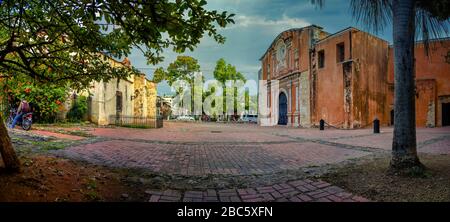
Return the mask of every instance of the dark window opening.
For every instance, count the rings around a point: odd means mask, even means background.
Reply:
[[[337,62],[343,62],[345,59],[345,50],[344,43],[340,43],[336,45],[336,56]]]
[[[394,110],[391,110],[390,113],[390,125],[394,125]]]
[[[318,66],[319,68],[323,68],[324,66],[325,61],[325,57],[324,50],[322,50],[318,52]]]
[[[93,110],[92,109],[93,103],[92,105],[93,101],[93,98],[94,97],[90,96],[86,99],[88,99],[88,108],[87,106],[88,110],[87,108],[88,117],[88,121],[92,121]]]
[[[450,126],[450,103],[442,103],[442,126]]]
[[[122,107],[123,107],[122,105],[123,101],[122,101],[123,99],[122,92],[118,91],[116,93],[116,111],[118,112],[122,112]]]

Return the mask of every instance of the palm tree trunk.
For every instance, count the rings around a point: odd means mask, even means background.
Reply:
[[[20,163],[18,158],[12,145],[11,140],[8,134],[7,130],[3,121],[0,113],[0,153],[4,163],[6,170],[10,171],[15,172],[19,171],[20,167]]]
[[[415,114],[415,78],[414,55],[415,21],[415,0],[393,0],[393,30],[394,52],[394,79],[395,93],[394,98],[395,102],[394,107],[394,117],[395,121],[392,154],[392,159],[390,165],[391,170],[396,171],[407,169],[414,167],[422,167],[417,154]]]

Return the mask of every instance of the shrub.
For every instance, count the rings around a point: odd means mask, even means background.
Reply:
[[[78,122],[82,121],[87,113],[88,109],[88,106],[87,97],[83,96],[78,96],[74,101],[73,105],[67,114],[67,120],[70,122]]]
[[[18,74],[11,78],[0,81],[0,96],[7,105],[7,109],[3,111],[9,116],[9,108],[12,107],[17,108],[21,98],[26,99],[30,104],[33,110],[33,114],[34,122],[47,123],[51,123],[55,122],[57,113],[60,111],[61,104],[64,103],[67,97],[68,87],[52,83],[43,83],[37,82],[30,78],[19,74]]]

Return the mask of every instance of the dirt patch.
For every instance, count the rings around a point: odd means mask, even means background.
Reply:
[[[82,165],[73,161],[41,155],[30,157],[21,157],[22,172],[15,174],[8,174],[2,171],[0,173],[0,201],[11,202],[40,202],[67,201],[74,202],[97,201],[142,201],[144,192],[140,189],[122,181],[123,175],[117,173],[104,168],[91,165]],[[2,164],[0,160],[0,168]]]
[[[334,184],[354,193],[375,201],[406,201],[410,202],[423,201],[431,201],[435,202],[446,201],[450,201],[450,155],[442,155],[420,154],[421,161],[427,168],[425,175],[421,177],[411,177],[388,175],[387,171],[390,159],[390,155],[384,155],[362,158],[354,162],[343,165],[330,170],[330,172],[321,176],[321,179]]]
[[[38,124],[34,126],[33,125],[33,130],[52,132],[55,133],[81,137],[94,137],[91,133],[94,129],[97,126],[90,124]]]

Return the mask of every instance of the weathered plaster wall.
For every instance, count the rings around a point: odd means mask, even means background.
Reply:
[[[317,43],[314,51],[316,55],[314,59],[317,75],[316,74],[315,113],[315,118],[314,123],[317,124],[320,119],[324,119],[328,123],[338,127],[351,128],[364,127],[371,124],[374,119],[378,118],[385,126],[389,120],[386,116],[385,108],[386,104],[386,93],[387,89],[386,82],[388,43],[385,41],[361,31],[350,28],[327,38]],[[338,61],[337,56],[337,44],[344,44],[344,61]],[[318,53],[323,50],[325,57],[324,67],[320,68],[318,65]]]
[[[317,74],[315,80],[316,88],[314,89],[315,94],[313,99],[316,101],[314,105],[315,113],[315,120],[314,124],[318,125],[320,119],[324,119],[329,124],[337,126],[341,126],[344,122],[344,88],[343,67],[343,63],[336,60],[336,45],[344,42],[345,52],[344,60],[348,60],[350,55],[349,53],[350,45],[349,40],[350,40],[348,31],[340,34],[325,39],[317,43],[314,50],[315,54],[315,58],[314,60]],[[318,53],[323,50],[324,54],[324,67],[320,68],[318,64]]]
[[[110,123],[110,117],[114,115],[119,114],[125,116],[156,118],[156,85],[152,82],[146,79],[145,75],[133,75],[124,80],[111,80],[108,82],[94,82],[90,90],[91,98],[91,108],[90,119],[91,121],[100,125],[106,125]],[[121,92],[122,96],[122,111],[118,114],[116,105],[117,103],[117,92]],[[127,60],[121,63],[111,59],[111,65],[116,66],[131,66]]]
[[[362,31],[352,31],[352,46],[353,74],[353,98],[352,123],[353,127],[358,127],[371,125],[374,119],[378,118],[382,125],[388,125],[389,121],[387,101],[386,95],[388,90],[386,72],[387,74],[388,52],[388,42]]]
[[[148,80],[145,80],[146,86],[145,85],[146,90],[147,106],[147,117],[152,118],[156,118],[157,116],[157,109],[156,105],[157,95],[157,88],[156,84]]]
[[[424,80],[426,79],[422,79],[420,80],[416,80],[416,120],[416,124],[419,126],[435,127],[436,125],[436,81],[433,79]]]
[[[310,99],[310,89],[309,72],[305,71],[300,74],[299,83],[299,119],[300,117],[299,122],[300,126],[307,127],[311,126]]]
[[[134,89],[132,82],[125,80],[112,80],[108,82],[97,82],[93,83],[93,90],[91,90],[92,104],[91,121],[100,125],[105,125],[109,124],[109,120],[110,116],[117,114],[116,109],[116,95],[117,91],[122,92],[122,110],[121,115],[129,116],[133,116],[133,102],[131,99],[131,93]]]
[[[431,41],[429,55],[428,57],[425,51],[423,43],[416,43],[415,48],[415,56],[416,62],[415,67],[416,89],[416,124],[420,127],[425,127],[442,126],[442,110],[441,103],[446,100],[445,98],[450,97],[450,39],[444,39],[439,41]],[[393,49],[391,46],[389,49],[388,76],[388,83],[393,85],[394,81],[394,64]],[[393,107],[394,101],[394,95],[393,91],[388,93],[388,105]],[[434,95],[432,92],[434,86]],[[433,118],[433,113],[435,117]]]

